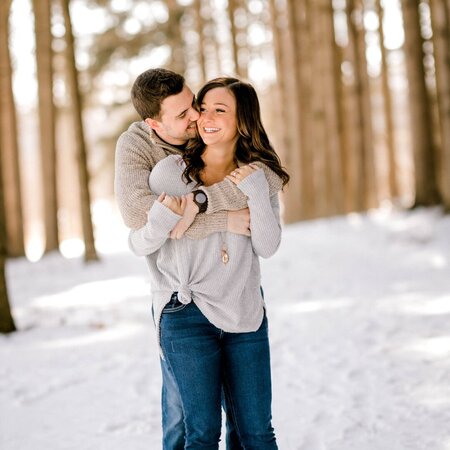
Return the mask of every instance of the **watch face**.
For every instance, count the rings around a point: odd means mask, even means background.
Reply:
[[[205,193],[200,191],[195,194],[195,201],[201,204],[205,203],[207,199],[207,197]]]

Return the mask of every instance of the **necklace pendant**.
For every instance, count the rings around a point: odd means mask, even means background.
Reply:
[[[227,264],[229,260],[229,257],[227,251],[224,249],[222,249],[222,260],[223,264]]]

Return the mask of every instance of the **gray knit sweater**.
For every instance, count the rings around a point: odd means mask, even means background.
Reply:
[[[262,320],[264,302],[260,292],[260,270],[258,256],[269,257],[277,250],[281,237],[278,194],[269,195],[269,187],[263,170],[257,170],[237,185],[238,189],[246,196],[250,211],[251,237],[225,232],[211,234],[205,239],[195,240],[184,237],[178,241],[167,238],[170,232],[181,217],[159,202],[154,203],[148,215],[148,221],[144,228],[131,231],[129,243],[132,250],[138,255],[146,255],[150,273],[155,322],[159,337],[159,323],[162,311],[174,291],[178,291],[180,302],[187,304],[193,300],[209,321],[217,327],[228,332],[246,332],[258,330]],[[190,192],[194,189],[195,183],[186,184],[181,177],[185,166],[181,156],[170,156],[157,164],[151,172],[150,181],[150,188],[156,195],[162,192],[179,196]],[[221,249],[225,242],[230,261],[224,265],[221,256]]]
[[[137,229],[144,226],[147,221],[147,214],[157,197],[149,190],[148,179],[150,173],[157,162],[172,154],[180,154],[179,150],[158,138],[152,130],[145,122],[134,122],[119,138],[116,147],[115,170],[115,193],[118,206],[126,226],[133,229]],[[231,182],[227,180],[208,187],[202,187],[208,197],[208,208],[205,214],[198,214],[194,222],[186,233],[188,237],[196,239],[203,238],[213,232],[227,231],[227,211],[237,210],[247,207],[246,196]],[[263,169],[269,184],[270,195],[277,193],[282,187],[280,178],[265,165],[259,164]]]

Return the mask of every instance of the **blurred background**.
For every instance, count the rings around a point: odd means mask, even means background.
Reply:
[[[35,262],[48,252],[60,251],[66,257],[84,255],[85,260],[97,260],[96,233],[101,224],[121,223],[114,202],[113,184],[115,143],[119,135],[137,118],[130,101],[130,88],[137,75],[151,67],[163,66],[183,74],[194,93],[206,80],[221,75],[234,75],[253,82],[260,96],[265,127],[292,179],[283,196],[283,219],[285,223],[365,211],[387,205],[403,208],[440,205],[444,211],[450,210],[450,0],[58,0],[1,0],[0,5],[0,252],[2,305],[7,304],[4,265],[6,258],[25,257]]]

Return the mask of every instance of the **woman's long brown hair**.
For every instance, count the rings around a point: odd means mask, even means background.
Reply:
[[[258,161],[264,163],[280,177],[284,186],[289,182],[289,175],[283,168],[279,158],[271,144],[261,121],[259,101],[255,89],[249,84],[232,77],[220,77],[207,82],[200,90],[197,96],[197,104],[201,105],[206,93],[215,88],[223,87],[229,90],[234,96],[236,100],[236,115],[238,138],[236,145],[235,158],[240,162],[247,164]],[[201,157],[205,150],[206,146],[200,138],[191,140],[183,154],[183,158],[186,164],[186,168],[183,174],[187,182],[192,181],[202,184],[200,174],[205,165]]]

